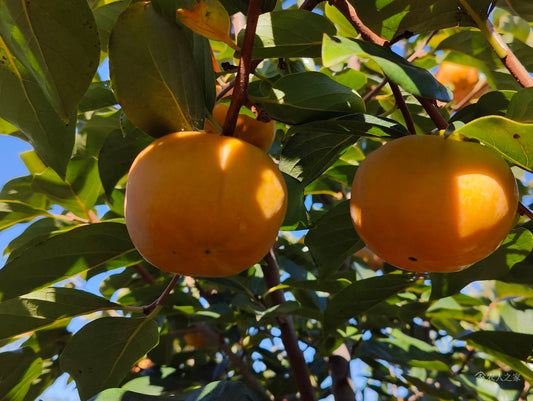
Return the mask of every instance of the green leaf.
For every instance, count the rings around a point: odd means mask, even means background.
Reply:
[[[127,375],[133,365],[151,349],[157,345],[159,336],[158,327],[154,321],[148,318],[127,318],[105,317],[94,320],[83,327],[70,339],[60,357],[61,368],[70,374],[75,381],[81,399],[86,400],[101,391],[111,387],[117,387]]]
[[[110,302],[103,298],[84,291],[68,288],[59,287],[57,288],[47,288],[0,303],[0,339],[6,338],[42,328],[52,324],[59,320],[107,309],[122,309],[120,305]]]
[[[363,242],[359,238],[352,223],[350,216],[349,200],[340,203],[321,216],[311,228],[305,237],[305,243],[309,248],[311,254],[321,270],[322,276],[326,276],[334,272],[341,266],[344,261],[356,251],[364,246]]]
[[[107,52],[108,50],[108,43],[111,32],[119,16],[129,5],[131,1],[129,0],[122,1],[115,1],[97,8],[93,10],[94,19],[98,28],[98,32],[100,39],[100,46],[102,51]]]
[[[109,81],[104,81],[102,82],[93,82],[81,100],[79,105],[79,109],[81,112],[85,112],[99,109],[112,106],[117,104],[115,97],[111,89]]]
[[[397,137],[408,135],[408,131],[400,124],[392,120],[364,114],[356,114],[330,120],[316,121],[291,127],[288,132],[290,136],[283,148],[280,159],[280,170],[307,185],[317,178],[333,164],[347,147],[355,143],[360,136],[391,137]]]
[[[25,347],[15,351],[0,353],[0,400],[13,401],[22,401],[27,393],[33,381],[40,376],[43,366],[42,360],[36,357],[34,352],[31,348]]]
[[[326,75],[318,72],[309,71],[286,75],[275,82],[273,86],[261,81],[255,81],[250,84],[248,94],[251,101],[257,103],[266,110],[272,118],[291,124],[299,124],[314,120],[326,119],[354,113],[360,113],[364,111],[364,104],[359,94],[354,90],[338,83]]]
[[[491,91],[483,95],[473,104],[468,105],[458,110],[449,121],[451,123],[457,121],[467,123],[481,117],[495,115],[504,116],[508,109],[510,103],[510,99],[515,95],[516,91]]]
[[[43,209],[36,208],[29,204],[23,202],[7,200],[0,200],[0,231],[16,224],[26,222],[40,216],[49,216],[49,213]]]
[[[346,60],[354,55],[362,57],[369,57],[376,62],[390,81],[399,85],[406,91],[414,95],[429,98],[433,98],[447,102],[453,99],[452,92],[436,80],[434,76],[427,70],[413,65],[390,49],[369,42],[365,42],[361,40],[352,40],[341,37],[333,37],[325,35],[323,42],[322,55],[323,62],[326,67],[332,67]]]
[[[278,11],[261,14],[258,21],[252,58],[256,59],[288,57],[294,58],[297,57],[320,57],[323,34],[336,35],[336,29],[332,22],[323,16],[309,11],[294,9]],[[244,36],[244,31],[240,32],[238,43],[241,47]]]
[[[454,0],[396,0],[392,1],[370,0],[350,0],[364,24],[377,34],[389,40],[403,34],[411,35],[456,26],[476,26],[466,12],[458,9],[458,2]],[[487,15],[487,10],[491,0],[469,0],[469,2],[480,15]]]
[[[65,3],[63,0],[52,0],[23,2],[16,0],[5,0],[0,3],[0,35],[12,54],[23,64],[63,120],[68,121],[77,108],[78,103],[88,87],[98,67],[100,52],[98,35],[95,20],[86,0],[72,0]]]
[[[28,138],[42,159],[61,176],[65,176],[66,166],[71,155],[74,142],[75,132],[74,118],[65,123],[54,109],[38,84],[27,68],[22,65],[13,55],[0,35],[0,83],[3,93],[9,93],[9,96],[0,96],[0,116],[21,131]],[[6,2],[0,2],[1,7]]]
[[[257,399],[253,392],[251,392],[245,384],[238,382],[228,382],[216,381],[210,383],[205,386],[190,393],[185,399],[185,401],[231,401],[235,400],[244,401],[257,401]]]
[[[148,135],[138,128],[133,128],[125,137],[121,130],[115,130],[108,136],[101,149],[98,159],[98,168],[100,177],[106,194],[110,196],[116,184],[123,176],[127,174],[130,167],[136,156],[147,146],[154,140]]]
[[[454,273],[436,273],[430,274],[432,282],[431,299],[437,299],[458,293],[463,288],[469,283],[480,280],[491,280],[498,279],[506,275],[511,267],[526,258],[533,248],[533,234],[528,230],[521,228],[512,231],[497,250],[485,259],[462,271]]]
[[[520,333],[505,331],[477,331],[458,337],[459,339],[474,343],[474,347],[481,346],[486,349],[490,349],[521,360],[527,361],[533,354],[533,335],[531,334]]]
[[[386,274],[382,276],[378,276],[356,281],[346,287],[329,299],[325,312],[324,326],[326,330],[332,331],[341,326],[345,325],[346,321],[364,313],[388,298],[407,288],[412,283],[412,279],[410,275],[402,274]]]
[[[195,66],[192,47],[184,28],[169,22],[148,3],[138,2],[132,4],[120,16],[111,34],[109,45],[109,51],[111,82],[119,102],[129,119],[137,126],[152,136],[157,137],[173,132],[184,130],[203,129],[204,97]]]
[[[176,401],[176,397],[158,396],[143,394],[126,390],[116,388],[114,389],[108,389],[101,392],[93,397],[92,397],[87,401]]]
[[[21,254],[34,245],[62,232],[69,230],[79,224],[69,219],[60,219],[53,217],[55,218],[42,218],[37,220],[31,224],[18,236],[11,241],[9,243],[5,249],[3,254],[9,254],[9,258],[11,259]]]
[[[524,88],[515,94],[511,99],[506,116],[508,118],[515,121],[523,123],[533,124],[533,88]]]
[[[0,271],[0,300],[4,301],[39,289],[61,281],[97,266],[106,265],[110,267],[123,267],[137,263],[140,259],[131,242],[124,224],[107,222],[81,226],[34,245],[18,257],[6,263]]]
[[[39,174],[35,175],[32,187],[37,193],[41,193],[45,195],[53,202],[80,217],[87,218],[90,210],[95,206],[97,200],[102,191],[102,185],[99,177],[98,170],[97,160],[93,158],[83,159],[71,159],[68,165],[66,176],[64,180],[59,177],[55,171],[49,168]]]
[[[486,116],[473,121],[457,129],[456,132],[468,138],[473,138],[478,140],[497,152],[512,163],[529,171],[533,171],[533,124],[522,124],[506,118],[498,116]]]
[[[357,37],[358,33],[348,19],[334,6],[326,3],[324,8],[326,17],[335,24],[337,30],[337,34],[341,36],[352,38]]]
[[[282,174],[286,184],[288,193],[287,200],[288,201],[287,210],[284,220],[280,230],[289,231],[304,229],[308,226],[308,220],[307,211],[304,202],[304,187],[294,178],[282,172]]]

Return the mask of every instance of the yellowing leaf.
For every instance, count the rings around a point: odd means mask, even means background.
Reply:
[[[223,42],[235,50],[239,50],[239,48],[232,40],[230,36],[230,18],[224,6],[217,0],[201,0],[196,4],[192,10],[184,9],[178,9],[176,13],[178,20],[193,31],[209,39]]]

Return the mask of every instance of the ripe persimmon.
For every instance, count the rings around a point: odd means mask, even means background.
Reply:
[[[256,147],[238,139],[199,132],[180,132],[164,136],[154,141],[138,155],[131,166],[126,187],[125,214],[127,228],[133,243],[145,259],[161,270],[185,275],[215,277],[236,274],[254,265],[265,255],[274,243],[286,211],[287,199],[285,182],[278,168],[269,156]]]
[[[475,87],[479,80],[479,75],[478,70],[474,67],[466,66],[448,62],[443,62],[437,71],[435,78],[444,85],[450,85],[453,93],[453,99],[457,104],[466,97]]]
[[[507,163],[494,151],[478,143],[451,139],[436,135],[412,135],[393,140],[368,155],[359,166],[353,181],[350,204],[352,221],[360,237],[372,251],[389,263],[403,269],[418,272],[451,272],[461,270],[491,254],[500,244],[513,226],[518,204],[518,193],[516,181]]]
[[[201,348],[205,347],[206,343],[206,340],[204,335],[200,332],[192,332],[184,334],[184,338],[186,344],[195,348]]]
[[[271,120],[267,122],[260,121],[245,114],[241,113],[238,116],[233,136],[241,139],[258,147],[266,152],[269,150],[275,138],[276,130],[275,121]],[[219,103],[215,105],[212,113],[215,120],[221,127],[223,125],[230,106],[223,103]],[[212,124],[206,119],[205,126],[206,132],[214,133],[216,131]]]

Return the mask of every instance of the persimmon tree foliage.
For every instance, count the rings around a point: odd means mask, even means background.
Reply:
[[[28,174],[8,181],[0,192],[0,228],[9,236],[13,225],[25,228],[5,248],[6,261],[0,271],[0,400],[35,400],[64,373],[74,381],[81,400],[347,400],[363,399],[524,400],[533,398],[533,246],[530,174],[533,170],[533,6],[530,0],[308,0],[298,4],[285,0],[151,0],[4,0],[0,1],[0,133],[28,141],[34,150],[21,154]],[[233,135],[239,112],[276,123],[276,138],[268,153],[281,169],[288,191],[288,208],[275,245],[257,264],[234,276],[210,278],[167,274],[145,262],[130,240],[123,215],[127,173],[135,157],[156,138],[178,131],[203,130],[206,119],[223,135]],[[498,154],[511,166],[519,185],[520,201],[514,226],[496,252],[462,271],[454,273],[411,273],[391,266],[365,249],[351,222],[349,203],[351,183],[360,162],[382,144],[404,135],[442,132],[480,143]],[[476,68],[471,78],[437,80],[436,73],[442,62]],[[229,107],[222,126],[211,116],[215,103],[224,102]],[[461,97],[453,100],[454,82],[461,88]],[[176,185],[168,179],[160,193]],[[427,225],[435,224],[435,216],[426,215]],[[395,207],[393,196],[382,204]]]

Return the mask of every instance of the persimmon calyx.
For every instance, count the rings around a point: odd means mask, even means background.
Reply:
[[[235,50],[240,50],[230,37],[230,19],[228,13],[222,4],[217,0],[201,0],[190,10],[181,8],[176,11],[177,19],[186,26],[195,32],[209,39],[223,42]]]

